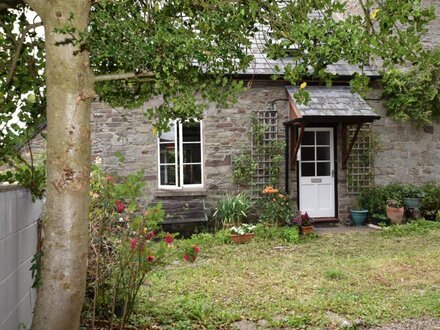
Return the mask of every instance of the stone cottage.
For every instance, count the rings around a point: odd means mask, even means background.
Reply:
[[[92,104],[92,156],[102,158],[102,165],[109,171],[124,175],[144,168],[148,202],[162,201],[171,216],[166,222],[176,222],[184,226],[186,222],[205,221],[220,195],[241,189],[233,180],[234,163],[243,151],[255,148],[250,135],[254,120],[265,127],[264,141],[279,140],[286,142],[282,161],[277,164],[280,169],[278,187],[288,193],[302,211],[306,211],[318,221],[331,222],[345,222],[356,194],[364,187],[398,181],[421,183],[431,180],[440,181],[440,123],[422,130],[408,123],[397,122],[386,116],[381,97],[381,92],[373,83],[381,76],[375,67],[365,67],[364,72],[373,80],[372,92],[364,99],[350,91],[347,81],[359,68],[343,63],[336,63],[328,68],[329,72],[340,75],[333,87],[323,87],[307,81],[311,99],[307,106],[296,104],[293,97],[295,89],[282,80],[271,80],[274,64],[281,66],[285,63],[268,60],[257,48],[252,49],[255,59],[251,67],[238,77],[247,83],[248,88],[229,109],[211,105],[205,110],[202,121],[191,123],[175,121],[169,131],[158,136],[143,114],[149,108],[160,104],[160,99],[154,99],[138,109],[123,111],[98,102]],[[251,180],[259,190],[270,177],[268,166],[270,161],[263,156],[255,158],[257,163],[256,173]],[[438,19],[431,24],[425,43],[430,47],[438,45],[440,40],[440,28]],[[440,18],[440,3],[434,0],[436,15]],[[126,161],[120,165],[116,154],[122,154]],[[262,31],[256,38],[265,38]]]

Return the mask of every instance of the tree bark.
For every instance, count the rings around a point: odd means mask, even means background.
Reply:
[[[72,35],[55,32],[54,29],[59,29],[71,25],[75,28],[74,34],[77,38],[80,32],[86,31],[89,21],[90,0],[60,0],[56,1],[38,0],[27,1],[42,19],[45,27],[46,45],[47,120],[47,166],[46,215],[43,225],[42,285],[38,291],[35,313],[31,329],[59,330],[78,329],[85,290],[88,242],[89,176],[90,178],[90,108],[93,95],[93,77],[89,67],[88,53],[77,44],[71,42]]]

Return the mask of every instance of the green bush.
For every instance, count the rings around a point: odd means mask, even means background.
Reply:
[[[263,191],[261,196],[257,202],[257,204],[260,216],[259,221],[268,224],[283,225],[287,224],[294,215],[293,206],[287,195],[281,193],[276,189],[268,185]]]
[[[420,198],[424,196],[423,189],[423,187],[412,184],[405,184],[403,188],[403,197],[406,198]]]
[[[214,233],[200,233],[192,235],[190,239],[186,240],[187,244],[190,244],[199,245],[203,247],[208,246],[212,246],[218,244],[226,244],[231,243],[230,236],[230,230],[228,229],[222,229],[220,230],[219,230]]]
[[[159,223],[163,222],[165,214],[161,204],[149,207],[145,210],[138,202],[144,183],[142,170],[125,178],[115,178],[107,175],[101,167],[93,165],[91,175],[91,198],[89,218],[89,232],[90,238],[87,275],[87,287],[83,310],[84,323],[91,324],[96,320],[105,320],[109,322],[109,328],[113,328],[112,324],[119,324],[121,328],[130,318],[135,306],[140,288],[153,271],[162,268],[177,257],[189,262],[194,262],[200,250],[199,246],[191,246],[180,241],[178,246],[174,246],[174,235],[162,232],[159,227]]]
[[[436,211],[440,210],[440,184],[435,182],[428,182],[422,187],[423,195],[423,208],[427,210]]]
[[[388,200],[395,200],[403,204],[403,200],[405,195],[405,192],[409,190],[408,185],[396,183],[392,183],[385,186],[382,186],[370,188],[363,191],[358,198],[358,203],[360,207],[368,210],[369,214],[382,213],[384,212]]]
[[[262,241],[281,241],[287,243],[295,243],[299,242],[300,238],[299,234],[298,227],[295,226],[291,227],[283,227],[269,226],[262,224],[257,224],[255,230],[254,229],[255,235],[255,239]]]

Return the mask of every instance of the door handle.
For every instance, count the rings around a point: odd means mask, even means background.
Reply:
[[[331,172],[331,176],[334,177],[334,170],[332,168]]]

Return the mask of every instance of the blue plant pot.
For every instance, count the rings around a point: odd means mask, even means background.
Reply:
[[[420,209],[422,206],[422,199],[420,198],[404,198],[404,201],[406,208],[412,209],[416,208]]]
[[[356,226],[361,226],[365,225],[368,213],[368,210],[351,210],[352,220],[353,224]]]

